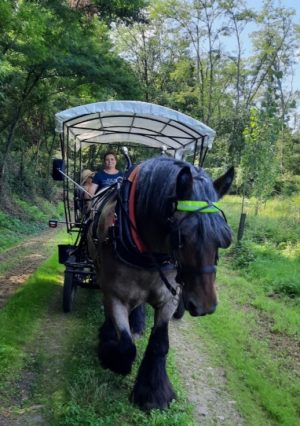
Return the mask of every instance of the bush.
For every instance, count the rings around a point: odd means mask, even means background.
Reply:
[[[285,295],[291,297],[291,298],[300,297],[300,284],[299,282],[295,280],[296,281],[282,282],[277,284],[274,288],[274,292],[276,293]]]
[[[233,246],[231,248],[227,254],[232,260],[232,265],[234,269],[244,269],[248,268],[251,263],[255,261],[255,256],[253,251],[251,247],[251,243],[250,242],[246,240],[242,240],[237,243]]]
[[[300,192],[300,176],[298,175],[284,174],[278,178],[275,184],[275,192],[278,194],[289,196],[296,194]]]
[[[63,203],[55,204],[41,198],[36,197],[35,206],[27,200],[11,197],[11,209],[8,211],[0,211],[0,232],[1,236],[0,245],[0,252],[14,245],[28,236],[46,229],[47,225],[49,219],[62,219],[64,212]],[[13,211],[15,215],[10,214]]]

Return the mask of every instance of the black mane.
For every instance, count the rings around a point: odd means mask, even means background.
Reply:
[[[167,220],[171,213],[170,208],[176,196],[176,185],[178,173],[186,166],[190,168],[193,178],[193,189],[191,199],[212,202],[218,201],[219,197],[214,188],[212,180],[202,168],[197,168],[189,163],[182,161],[178,161],[172,158],[160,156],[146,161],[142,163],[138,178],[136,212],[138,217],[142,218],[141,222],[144,224],[155,221],[161,229],[166,228]],[[220,247],[226,247],[230,244],[231,238],[231,232],[223,217],[219,213],[197,214],[192,214],[188,213],[191,217],[183,222],[187,235],[192,235],[199,240],[200,247],[202,242],[206,242],[210,240]]]

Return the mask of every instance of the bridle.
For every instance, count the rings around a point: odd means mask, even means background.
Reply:
[[[167,219],[170,227],[170,237],[172,256],[177,266],[177,274],[176,281],[184,286],[183,275],[187,273],[200,276],[199,275],[216,273],[217,269],[218,255],[218,250],[216,253],[215,263],[201,267],[200,268],[181,264],[177,257],[177,252],[183,248],[183,243],[181,233],[181,225],[185,220],[190,218],[192,214],[217,213],[221,213],[225,221],[227,222],[225,214],[219,206],[217,202],[190,200],[176,200],[172,209],[174,213]],[[175,216],[176,211],[186,212],[187,214],[178,220]]]

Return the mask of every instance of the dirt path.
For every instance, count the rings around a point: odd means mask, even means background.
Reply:
[[[194,407],[195,423],[200,425],[244,425],[243,420],[236,410],[235,401],[231,398],[226,389],[226,379],[222,370],[212,367],[199,338],[192,333],[188,320],[184,319],[179,321],[172,321],[170,327],[170,339],[171,347],[175,349],[175,360],[189,400]],[[41,350],[46,347],[42,352],[47,353],[47,370],[41,379],[36,377],[32,365],[24,369],[17,384],[19,399],[15,405],[19,407],[29,397],[37,381],[49,382],[49,387],[54,389],[53,378],[59,374],[60,366],[65,354],[65,338],[72,326],[72,316],[66,319],[61,310],[61,295],[59,287],[42,319],[43,324],[40,334],[27,350],[30,355],[31,364],[35,364]],[[51,231],[32,238],[0,255],[0,307],[4,305],[8,299],[16,290],[55,249],[55,234]],[[0,426],[47,425],[47,421],[43,415],[43,405],[34,405],[25,411],[20,410],[16,413],[10,410],[5,417],[0,415]]]
[[[42,234],[35,236],[0,254],[0,309],[4,306],[10,296],[14,294],[18,287],[22,285],[37,268],[53,251],[56,243],[54,243],[56,232],[47,230]]]
[[[170,324],[170,341],[171,347],[175,348],[175,358],[178,369],[188,395],[188,399],[194,407],[194,413],[197,423],[202,426],[217,425],[239,426],[245,424],[242,418],[236,410],[235,402],[226,389],[226,380],[224,372],[221,368],[216,368],[211,366],[208,355],[203,349],[201,339],[191,332],[191,327],[188,321],[184,318],[179,321],[172,321]]]

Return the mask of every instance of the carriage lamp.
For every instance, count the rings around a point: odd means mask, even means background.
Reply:
[[[57,228],[58,224],[58,221],[56,220],[49,220],[48,225],[50,228]]]

